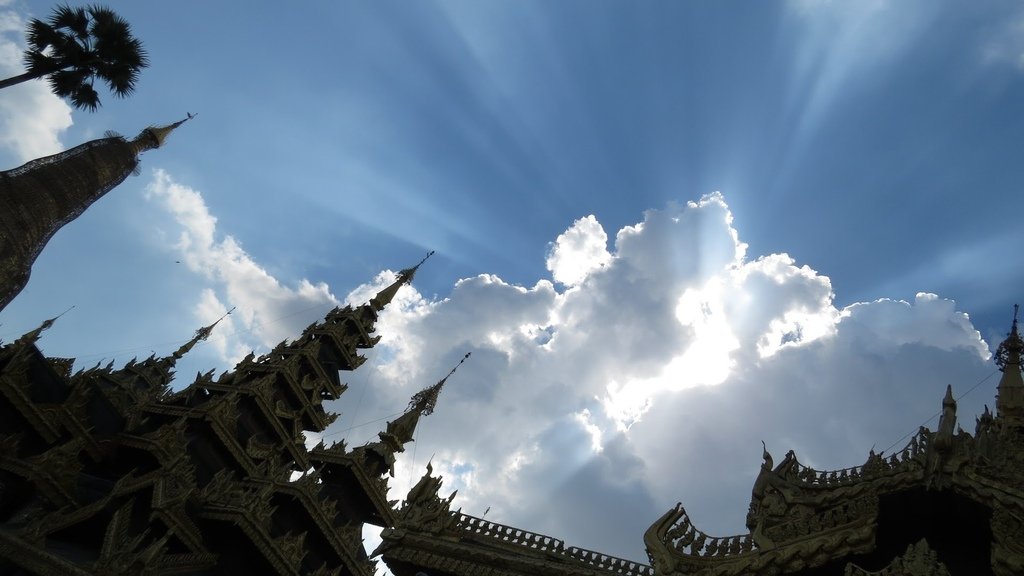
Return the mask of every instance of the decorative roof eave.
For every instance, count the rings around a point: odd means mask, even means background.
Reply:
[[[383,542],[371,556],[382,556],[384,561],[395,573],[413,575],[412,571],[404,572],[397,569],[400,563],[448,574],[473,574],[483,576],[594,576],[605,573],[587,567],[557,563],[550,558],[513,555],[464,543],[403,530],[385,529],[382,533]],[[467,564],[473,567],[467,571]]]
[[[209,505],[198,514],[203,518],[231,523],[240,528],[273,567],[278,574],[300,576],[299,567],[292,564],[281,552],[275,540],[259,521],[253,519],[247,511],[227,506]]]
[[[876,498],[862,498],[849,504],[842,510],[835,509],[828,511],[836,515],[819,514],[810,522],[819,522],[823,527],[808,534],[766,547],[757,546],[752,535],[721,537],[709,537],[693,527],[680,503],[663,515],[644,533],[644,541],[653,566],[658,576],[680,576],[694,574],[705,576],[756,576],[785,573],[792,570],[819,566],[833,559],[869,552],[874,548],[878,503]]]
[[[389,566],[400,561],[447,572],[461,564],[460,569],[453,573],[466,573],[465,563],[473,564],[473,574],[576,576],[654,576],[654,568],[645,564],[575,547],[567,547],[558,539],[491,522],[455,511],[448,513],[447,527],[438,533],[420,530],[400,523],[398,527],[385,529],[382,533],[382,543],[371,556],[381,555]]]
[[[22,355],[18,355],[0,369],[0,392],[7,400],[31,425],[40,436],[48,443],[56,442],[59,437],[59,423],[54,417],[54,412],[45,410],[30,398],[29,385],[27,378],[27,369],[29,360]]]
[[[253,396],[257,405],[274,430],[283,445],[292,457],[299,469],[309,469],[308,454],[304,447],[295,438],[294,430],[286,430],[280,419],[276,414],[273,401],[274,391],[273,377],[268,375],[252,383],[249,387],[254,392]]]
[[[433,562],[434,568],[443,570],[453,560],[474,563],[474,574],[537,574],[594,576],[612,574],[620,576],[653,576],[653,569],[645,564],[575,547],[567,547],[558,539],[491,522],[449,509],[456,492],[442,499],[439,495],[443,479],[433,476],[432,464],[428,463],[424,474],[410,490],[393,525],[382,532],[383,543],[371,556],[382,555],[389,564],[407,554],[430,555],[423,560]],[[463,568],[456,573],[467,573]]]
[[[322,442],[309,451],[309,460],[315,464],[338,466],[354,478],[368,499],[377,516],[376,520],[384,526],[393,526],[396,521],[396,514],[393,507],[394,502],[387,500],[387,494],[388,488],[387,479],[373,473],[366,466],[365,455],[361,453],[359,448],[352,452],[344,452],[344,446],[342,442],[340,451],[333,447],[325,448]]]
[[[248,480],[251,484],[271,486],[274,491],[293,497],[301,503],[307,514],[313,520],[327,540],[331,543],[336,553],[346,566],[351,566],[364,563],[359,554],[362,552],[361,531],[352,535],[359,540],[354,542],[352,537],[346,538],[342,533],[333,523],[334,516],[328,517],[327,510],[337,505],[315,495],[318,476],[315,472],[304,476],[294,481],[287,481],[252,478]]]

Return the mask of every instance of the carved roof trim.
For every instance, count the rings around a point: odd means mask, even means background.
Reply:
[[[328,516],[328,509],[336,509],[336,503],[328,500],[318,495],[316,481],[319,475],[315,473],[305,475],[296,481],[267,480],[255,478],[248,480],[255,484],[264,484],[272,486],[273,490],[291,497],[298,501],[326,538],[333,546],[339,557],[348,566],[361,562],[360,557],[362,552],[361,531],[356,542],[344,537],[340,530],[334,524],[334,515]]]

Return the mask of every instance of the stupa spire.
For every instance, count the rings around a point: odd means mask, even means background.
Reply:
[[[152,389],[170,385],[176,363],[198,343],[207,339],[215,327],[225,318],[235,310],[233,308],[210,325],[197,330],[192,338],[181,346],[168,357],[159,357],[152,356],[140,362],[133,361],[120,370],[114,372],[115,376],[125,376],[129,382],[136,383],[142,382]]]
[[[386,431],[379,433],[381,439],[397,452],[402,452],[402,445],[413,440],[416,426],[420,417],[432,414],[441,391],[448,378],[452,376],[472,353],[466,353],[456,366],[451,369],[449,373],[435,384],[414,394],[405,412],[397,419],[388,423]]]
[[[398,274],[395,282],[378,292],[376,296],[370,300],[369,304],[377,311],[381,311],[385,306],[391,302],[400,288],[412,281],[417,270],[428,258],[434,254],[434,251],[430,251],[420,262],[413,267],[401,270]]]
[[[997,389],[996,412],[996,417],[1011,425],[1024,425],[1024,380],[1021,373],[1021,354],[1024,349],[1024,342],[1018,332],[1018,319],[1019,305],[1014,305],[1014,316],[1010,332],[1005,340],[999,346],[996,351],[994,360],[996,364],[1003,373]]]
[[[15,169],[0,172],[0,309],[4,308],[27,284],[32,265],[42,249],[59,229],[82,214],[89,206],[123,181],[136,170],[141,152],[159,147],[173,130],[187,119],[166,126],[147,128],[131,142],[117,134],[88,142],[54,155],[33,160]]]
[[[55,322],[65,314],[74,308],[73,305],[63,312],[52,318],[44,320],[38,327],[21,336],[16,342],[23,344],[31,344],[37,341],[42,332],[46,331],[53,326]]]
[[[135,149],[137,154],[149,150],[161,147],[169,135],[178,127],[195,116],[189,113],[186,117],[178,121],[168,125],[158,126],[151,126],[144,129],[131,142]]]
[[[235,310],[235,307],[232,308],[210,325],[201,328],[196,331],[192,339],[191,339],[176,350],[171,356],[175,360],[180,359],[192,349],[198,342],[206,340],[210,335],[216,326]]]
[[[444,377],[435,384],[420,391],[413,395],[405,412],[393,421],[388,422],[385,430],[378,434],[380,441],[369,444],[356,450],[365,451],[372,451],[378,455],[380,464],[379,473],[387,471],[394,475],[395,454],[404,451],[404,444],[413,441],[414,434],[420,417],[431,414],[436,405],[438,397],[445,383],[469,357],[472,353],[466,353],[456,366]]]

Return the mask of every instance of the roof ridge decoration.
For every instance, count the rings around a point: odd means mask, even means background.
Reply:
[[[399,510],[395,526],[386,528],[381,534],[383,541],[370,556],[384,555],[385,559],[411,556],[441,571],[458,566],[453,573],[462,574],[522,574],[526,573],[586,575],[655,576],[654,568],[644,563],[574,546],[568,546],[560,539],[476,517],[450,508],[457,491],[444,498],[439,495],[443,482],[441,476],[434,476],[432,463],[428,462],[425,473],[409,491]],[[458,542],[447,550],[440,550],[432,542]],[[460,547],[464,552],[456,556],[450,553]],[[423,550],[412,553],[412,547]],[[509,567],[514,562],[517,569]]]

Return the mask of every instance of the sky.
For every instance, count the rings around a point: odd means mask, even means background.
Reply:
[[[264,352],[341,303],[360,303],[402,269],[436,251],[377,323],[381,342],[353,374],[325,441],[368,442],[416,391],[437,381],[468,351],[473,355],[452,378],[397,467],[390,497],[401,498],[430,460],[465,512],[629,559],[645,560],[641,533],[679,500],[702,531],[722,536],[746,532],[743,522],[764,443],[777,460],[792,448],[806,465],[828,469],[863,464],[870,449],[893,451],[939,411],[947,384],[960,399],[960,422],[970,432],[984,404],[993,405],[998,375],[988,356],[1008,329],[1024,273],[1021,260],[1024,165],[1024,5],[1003,0],[697,2],[529,1],[272,3],[109,2],[145,44],[151,60],[130,99],[103,92],[97,113],[71,110],[39,81],[0,91],[0,161],[4,170],[115,131],[127,135],[197,113],[159,149],[143,154],[140,170],[55,235],[34,266],[27,289],[0,315],[0,336],[5,342],[67,310],[39,343],[47,355],[75,357],[79,367],[170,352],[198,328],[235,309],[214,335],[179,364],[179,388],[198,370],[228,370],[249,351]],[[20,74],[25,19],[49,14],[50,3],[4,0],[0,2],[0,74]]]

